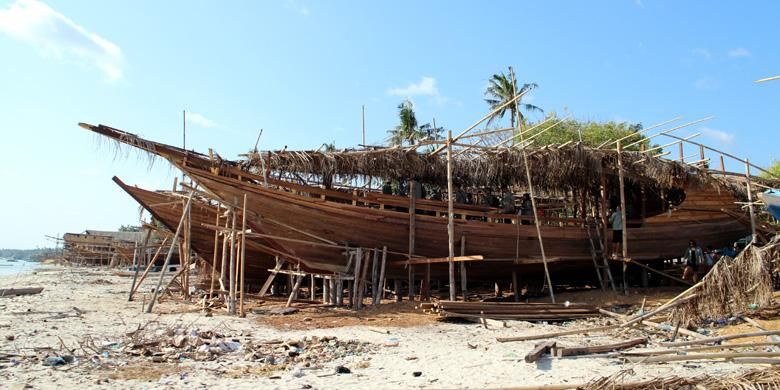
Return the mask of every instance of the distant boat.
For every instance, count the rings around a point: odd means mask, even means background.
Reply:
[[[769,212],[775,219],[780,220],[780,190],[776,189],[769,189],[762,194],[763,199],[766,205]]]

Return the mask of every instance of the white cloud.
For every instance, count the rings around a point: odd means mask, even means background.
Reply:
[[[690,51],[694,56],[698,56],[708,60],[712,58],[712,54],[711,53],[708,49],[702,48],[696,48]]]
[[[30,44],[39,49],[42,55],[64,61],[73,61],[80,64],[89,64],[98,68],[104,75],[107,81],[114,82],[121,80],[123,76],[121,49],[117,45],[77,24],[72,20],[41,2],[37,0],[17,0],[7,8],[0,10],[0,31],[19,40]]]
[[[711,78],[707,77],[702,77],[695,80],[694,85],[695,89],[710,91],[719,89],[720,85],[717,81]]]
[[[734,58],[739,57],[749,57],[753,54],[748,50],[740,47],[741,48],[736,48],[729,51],[728,51],[727,55],[730,57]]]
[[[204,116],[196,112],[186,112],[186,122],[192,124],[205,128],[213,128],[218,126],[218,124],[212,120],[207,118]]]
[[[720,130],[707,127],[702,127],[698,130],[705,136],[716,140],[722,144],[729,145],[733,144],[735,137],[733,134]]]
[[[426,76],[421,78],[420,82],[416,83],[410,83],[403,87],[398,87],[390,88],[386,91],[389,95],[407,98],[411,98],[415,96],[426,96],[434,98],[438,104],[444,104],[448,99],[440,94],[436,85],[436,78]]]

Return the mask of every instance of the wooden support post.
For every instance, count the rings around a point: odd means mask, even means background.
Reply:
[[[724,156],[722,155],[720,155],[720,164],[721,172],[724,176],[726,172],[725,169]]]
[[[300,286],[304,278],[304,275],[298,275],[295,283],[290,294],[285,307],[290,307],[292,303],[293,300],[297,297],[297,293]]]
[[[211,299],[213,296],[216,274],[216,263],[218,255],[219,243],[219,230],[214,230],[214,243],[212,260],[211,269],[212,269],[208,299]],[[219,227],[219,212],[221,208],[220,204],[218,202],[216,209],[216,217],[215,226]],[[204,299],[203,306],[204,310],[206,307],[206,303],[207,299]]]
[[[339,276],[337,280],[337,285],[338,297],[337,295],[338,306],[344,306],[344,287],[345,281]]]
[[[353,309],[356,310],[361,307],[361,297],[362,285],[361,274],[363,259],[363,253],[362,248],[357,248],[355,253],[354,282],[353,286],[354,290],[354,296]]]
[[[146,310],[146,313],[151,313],[159,292],[165,274],[178,238],[181,233],[182,227],[191,203],[194,191],[189,194],[189,196],[182,215],[172,241],[162,269],[160,272],[160,276],[156,287],[153,292],[152,298]]]
[[[376,305],[380,304],[382,299],[384,295],[385,275],[387,255],[387,246],[384,246],[382,252],[381,262],[379,275],[378,286],[378,294],[375,294],[373,300],[374,298],[373,304]]]
[[[146,258],[146,250],[152,231],[151,229],[147,229],[147,231],[141,247],[141,256],[134,255],[134,274],[128,298],[128,301],[132,301],[133,292],[134,290],[139,272],[140,264],[140,258]]]
[[[748,200],[749,212],[751,227],[751,242],[756,242],[756,228],[754,208],[753,201],[751,181],[750,166],[749,159],[745,159],[746,175],[746,180]]]
[[[309,295],[308,299],[312,301],[315,300],[316,294],[316,287],[315,278],[313,274],[310,277]]]
[[[402,294],[402,289],[401,280],[397,279],[394,279],[394,283],[395,299],[396,302],[400,302],[402,301],[401,292]]]
[[[622,161],[622,156],[621,143],[618,141],[617,146],[618,174],[619,178],[619,187],[621,207],[622,230],[622,244],[623,274],[623,286],[624,294],[628,296],[628,287],[627,272],[628,260],[629,258],[627,244],[628,230],[626,214],[625,189],[624,176]]]
[[[347,287],[348,301],[347,306],[349,307],[353,307],[354,305],[354,280],[348,280],[347,283]]]
[[[225,220],[225,227],[222,233],[222,247],[220,269],[220,279],[219,277],[220,287],[221,291],[227,291],[228,280],[226,280],[227,274],[227,268],[228,248],[228,239],[229,219],[229,215],[226,215]],[[229,298],[230,297],[225,296],[226,304]]]
[[[677,145],[679,145],[679,156],[680,162],[684,164],[684,146],[682,142],[681,142]]]
[[[449,298],[451,301],[455,301],[456,289],[454,271],[454,220],[454,215],[453,206],[454,198],[452,170],[453,169],[452,152],[452,133],[451,129],[448,133],[447,146],[447,173],[448,207],[448,246],[449,262],[448,266],[449,282]]]
[[[245,273],[245,263],[246,257],[245,253],[246,243],[246,216],[247,198],[247,194],[243,193],[242,227],[241,239],[240,278],[240,290],[239,313],[241,317],[245,317],[244,306]],[[294,290],[297,295],[297,289],[302,280],[302,276]]]
[[[466,262],[460,262],[461,282],[461,289],[464,301],[468,300],[467,275],[466,266]],[[466,236],[462,234],[460,244],[461,250],[460,252],[461,256],[465,256],[466,248]]]
[[[271,286],[276,276],[286,262],[286,259],[281,259],[276,255],[275,260],[276,264],[273,270],[268,277],[262,287],[258,295],[262,298],[267,292]],[[224,250],[224,244],[223,247]],[[224,255],[223,258],[224,260]]]
[[[338,299],[339,293],[338,289],[338,285],[336,277],[332,277],[334,278],[329,279],[329,285],[331,294],[331,298],[330,300],[332,305],[337,306],[339,305]]]
[[[379,264],[378,249],[375,248],[373,251],[372,272],[372,287],[371,285],[372,293],[372,304],[376,304],[376,298],[379,292]]]
[[[230,243],[229,278],[229,290],[228,311],[231,315],[236,313],[235,301],[236,283],[236,239],[235,235],[236,227],[236,215],[235,210],[231,209],[231,220]]]
[[[518,282],[518,278],[517,271],[513,271],[512,274],[512,282],[514,294],[514,302],[519,302],[520,300],[520,290]]]
[[[414,254],[415,246],[415,236],[416,228],[415,224],[416,218],[416,181],[412,180],[409,183],[409,211],[408,209],[409,217],[409,223],[408,256],[410,260]],[[414,282],[415,278],[414,273],[414,266],[409,265],[407,271],[408,269],[409,297],[410,301],[414,299]]]
[[[329,279],[325,278],[323,278],[322,285],[323,283],[322,296],[322,303],[325,304],[329,304],[331,295],[329,285]]]
[[[152,258],[148,263],[144,272],[139,280],[135,284],[131,289],[129,300],[132,300],[132,296],[137,292],[137,290],[144,280],[150,271],[168,240],[169,236],[166,236],[163,241],[158,248]]]
[[[370,259],[370,254],[367,250],[364,253],[364,260],[362,266],[362,271],[360,275],[360,288],[357,292],[357,308],[360,309],[363,307],[363,300],[365,296],[366,288],[366,281],[367,271],[369,267]]]
[[[534,216],[534,222],[540,247],[540,250],[547,283],[549,290],[552,303],[555,303],[554,288],[552,283],[547,261],[541,230],[536,203],[533,184],[532,181],[527,152],[524,146],[521,147],[526,175],[528,191],[531,199],[532,209]],[[518,133],[520,140],[520,144],[524,145],[524,138],[522,134],[522,121],[517,120]],[[520,112],[518,100],[514,100],[515,112]],[[510,72],[512,77],[513,85],[515,81],[514,73]]]

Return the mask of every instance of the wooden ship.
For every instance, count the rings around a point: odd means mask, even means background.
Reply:
[[[535,201],[540,205],[535,217],[477,200],[507,193],[518,195],[528,191],[522,156],[516,148],[480,149],[462,153],[449,161],[456,188],[467,194],[453,201],[453,236],[458,272],[471,280],[500,281],[517,272],[525,279],[541,281],[544,264],[557,282],[601,279],[600,265],[608,263],[610,239],[608,212],[618,204],[619,180],[625,180],[623,201],[626,205],[628,251],[631,261],[646,265],[681,256],[690,240],[722,248],[751,233],[751,219],[739,204],[750,192],[735,184],[723,168],[718,175],[705,167],[665,159],[642,152],[608,150],[575,143],[523,150],[528,160],[528,173],[536,188]],[[235,210],[246,209],[248,274],[266,272],[279,257],[312,272],[348,274],[353,263],[351,248],[383,249],[387,259],[387,278],[420,280],[422,272],[414,276],[414,268],[425,267],[426,278],[446,279],[448,263],[448,202],[437,198],[436,193],[446,193],[448,161],[440,154],[399,147],[339,152],[301,151],[253,151],[240,161],[225,160],[215,153],[203,154],[147,140],[134,134],[103,125],[79,124],[82,128],[165,159],[195,181],[198,195]],[[153,192],[130,187],[116,180],[127,192],[172,228],[178,217],[174,209],[168,216],[152,205],[166,202]],[[205,261],[211,261],[216,212],[198,218],[200,233]],[[535,221],[537,218],[546,254],[542,257]],[[388,191],[389,183],[408,191]],[[434,196],[419,196],[421,186]],[[618,175],[621,163],[623,178]]]

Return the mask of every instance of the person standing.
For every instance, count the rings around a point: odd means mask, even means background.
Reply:
[[[613,235],[612,240],[612,258],[618,258],[620,253],[623,239],[623,220],[620,206],[617,206],[616,208],[610,216],[608,221],[611,223]]]
[[[698,247],[695,240],[690,240],[688,247],[684,256],[686,262],[684,272],[682,278],[684,281],[690,276],[692,281],[695,283],[698,282],[699,277],[698,273],[700,264],[702,263],[704,256],[702,251],[700,247]]]

